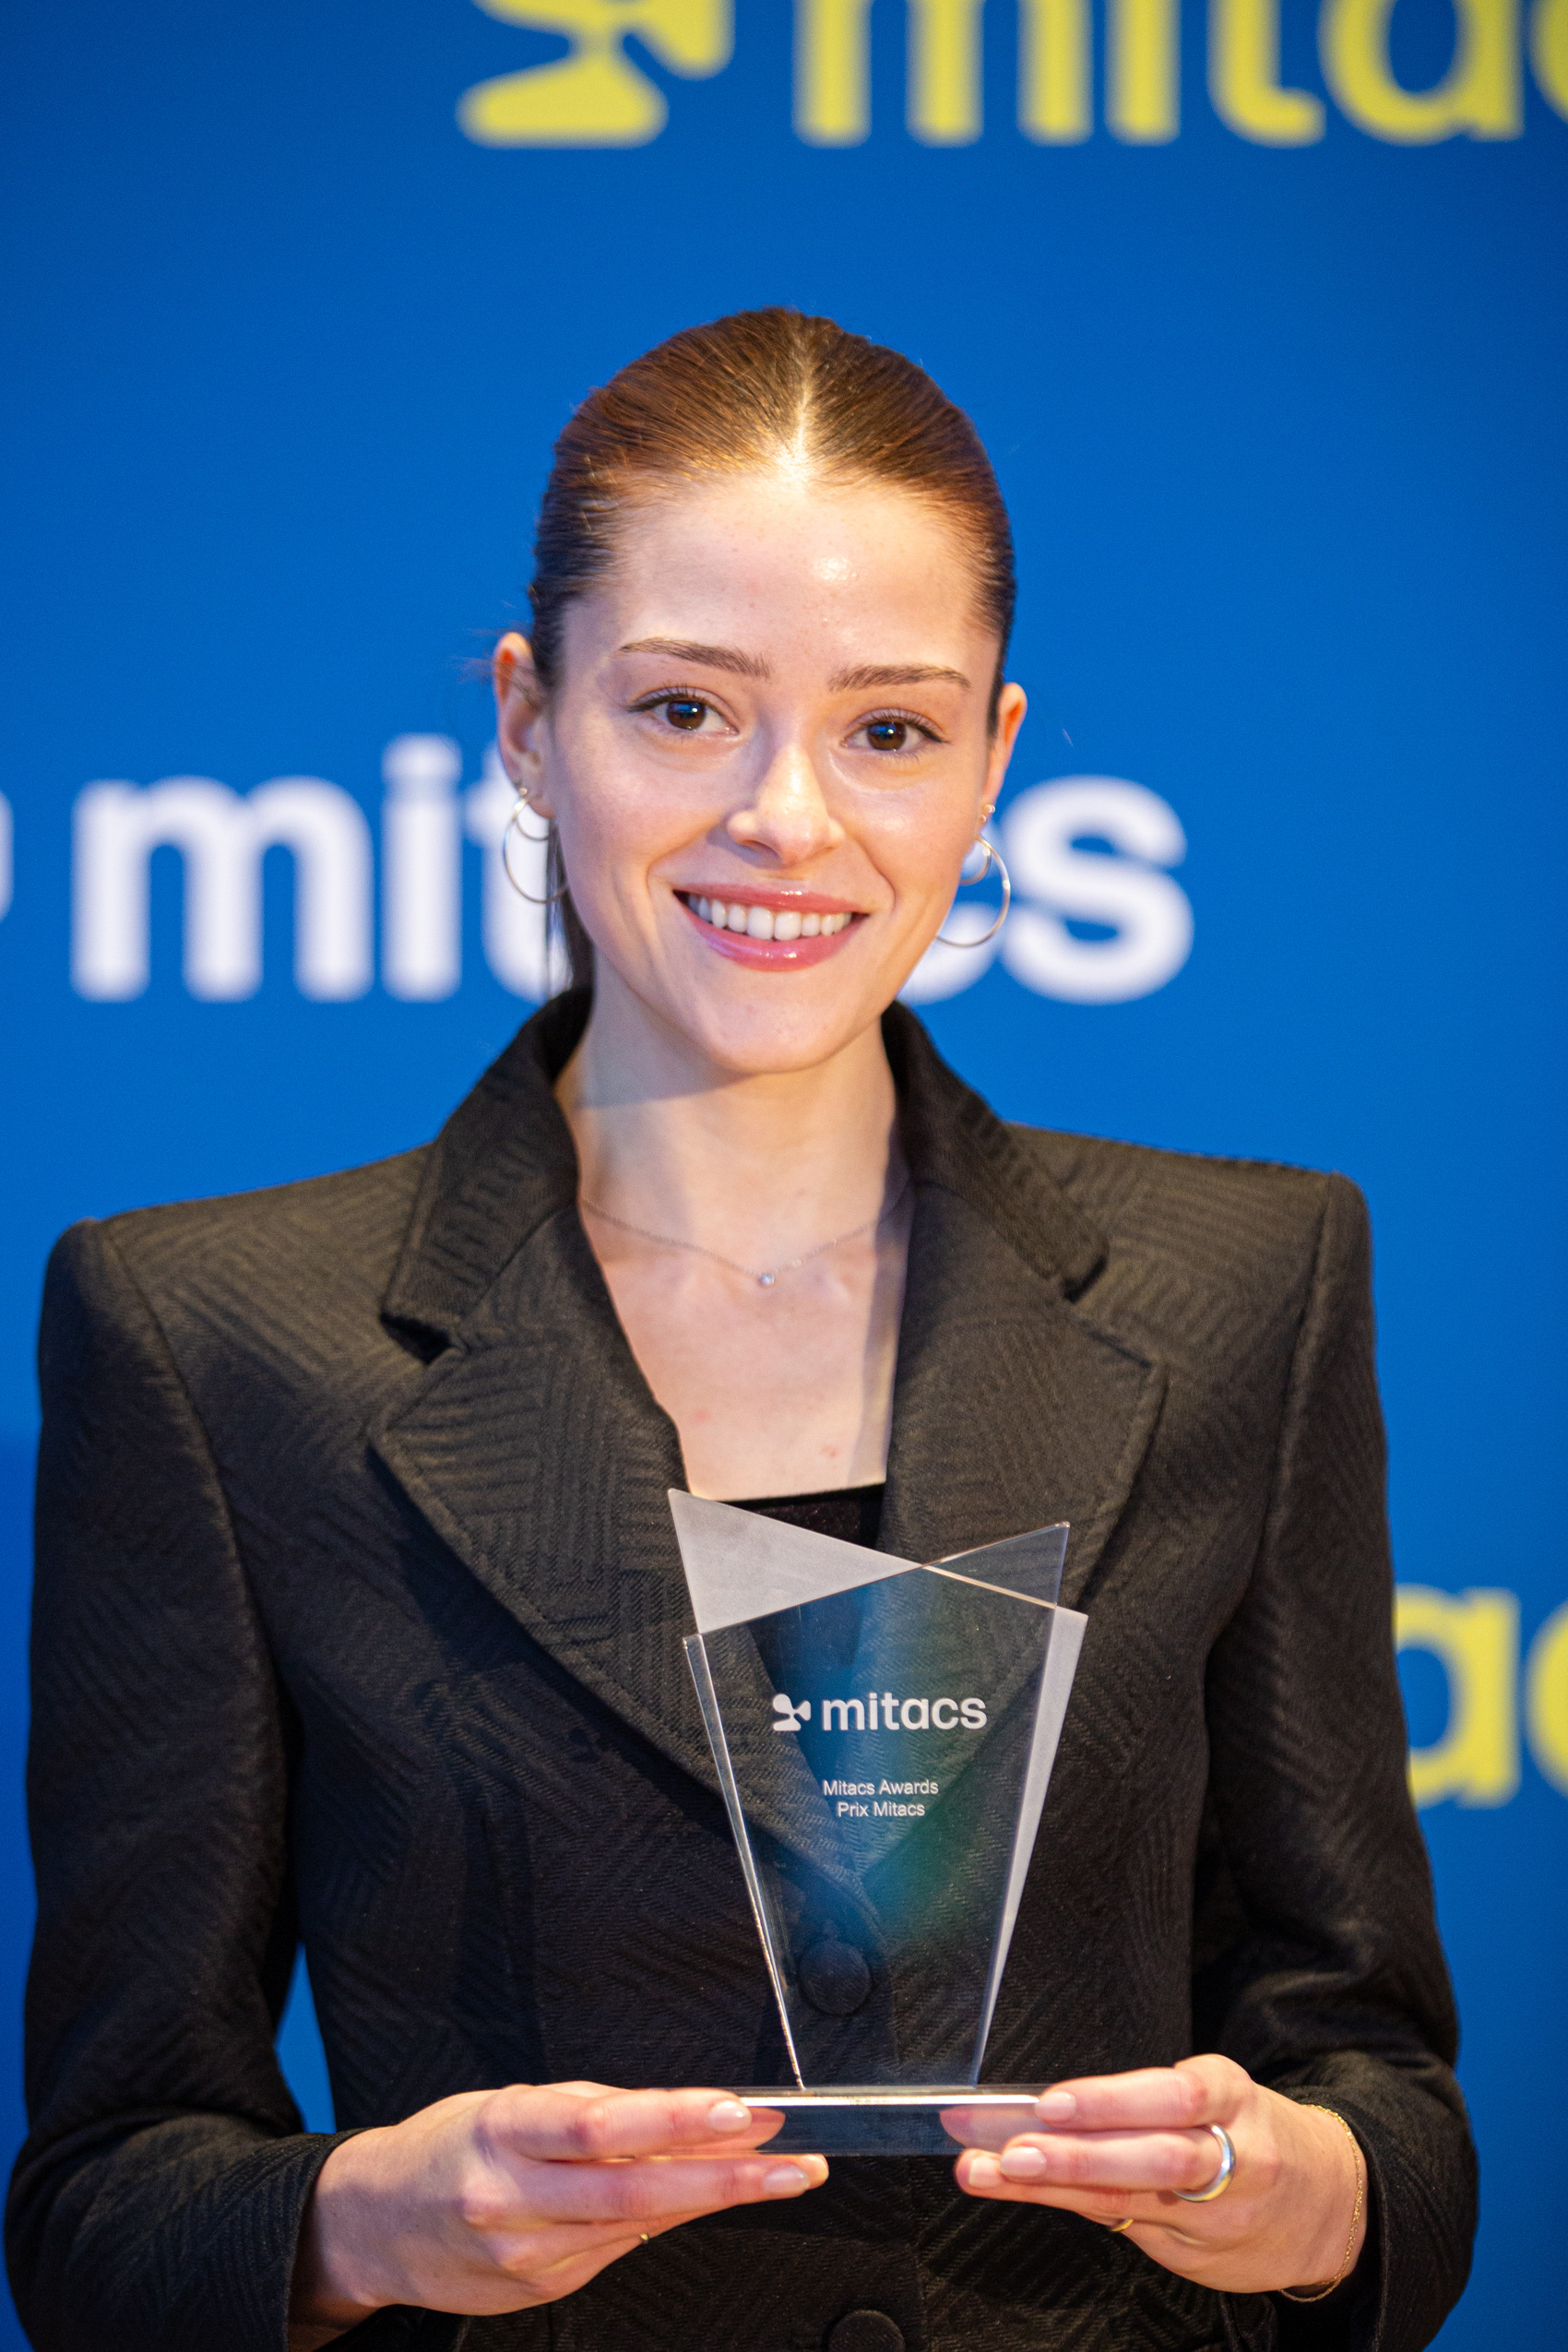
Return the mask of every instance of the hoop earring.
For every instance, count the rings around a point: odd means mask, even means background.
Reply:
[[[540,899],[522,887],[512,869],[510,856],[513,835],[528,846],[537,847],[548,844],[551,838],[550,822],[546,819],[546,830],[542,836],[531,837],[524,832],[520,822],[524,810],[529,806],[529,797],[527,788],[518,787],[517,798],[503,834],[501,847],[502,862],[507,880],[517,895],[529,904],[543,907],[553,905],[564,897],[567,885],[564,881],[560,888]]]
[[[993,868],[999,875],[1003,892],[1002,907],[992,924],[978,938],[958,940],[947,939],[940,931],[935,936],[935,943],[957,949],[973,949],[987,944],[1000,932],[1010,912],[1012,890],[1009,872],[1000,850],[990,838],[982,835],[977,837],[976,847],[982,849],[987,861],[972,881],[977,885],[988,879]]]

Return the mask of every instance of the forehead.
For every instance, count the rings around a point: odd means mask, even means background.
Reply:
[[[938,506],[894,485],[826,483],[782,466],[774,471],[661,486],[623,507],[616,528],[614,563],[580,613],[588,634],[604,645],[656,636],[844,656],[958,659],[993,636],[979,612],[970,553],[957,527]]]

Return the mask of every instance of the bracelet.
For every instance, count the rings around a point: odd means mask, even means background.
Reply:
[[[1337,2272],[1326,2285],[1310,2293],[1301,2293],[1283,2288],[1277,2290],[1287,2299],[1296,2303],[1310,2304],[1325,2299],[1338,2287],[1349,2270],[1365,2197],[1366,2174],[1360,2144],[1346,2119],[1336,2110],[1313,2102],[1300,2102],[1316,2110],[1331,2115],[1346,2132],[1351,2145],[1357,2182],[1355,2201],[1346,2251]]]

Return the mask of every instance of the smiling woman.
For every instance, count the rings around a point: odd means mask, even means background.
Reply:
[[[33,2127],[12,2192],[12,2270],[35,2345],[302,2352],[344,2334],[434,2352],[899,2352],[1421,2346],[1464,2284],[1474,2199],[1450,1998],[1403,1768],[1362,1204],[1344,1180],[1006,1127],[942,1063],[897,994],[940,927],[1000,792],[1026,701],[1004,672],[1014,587],[1006,515],[973,427],[914,364],[823,321],[772,310],[681,334],[591,396],[564,432],[540,515],[532,637],[506,634],[494,653],[499,749],[526,812],[543,821],[576,984],[535,1016],[427,1150],[316,1182],[74,1228],[55,1253],[44,1317],[34,1788],[42,1908],[31,2004]],[[767,2156],[780,2116],[732,2089],[782,2073],[776,2016],[681,1646],[690,1623],[666,1491],[717,1497],[919,1562],[1068,1520],[1067,1598],[1089,1627],[990,2040],[994,2078],[1044,2085],[1031,2129],[955,2166]],[[871,2018],[918,2065],[933,1993],[824,1923],[812,2002]],[[302,2132],[271,2045],[303,1930],[341,2128]]]

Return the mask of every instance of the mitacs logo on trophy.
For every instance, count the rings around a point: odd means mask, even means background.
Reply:
[[[1087,1620],[1057,1602],[1068,1529],[1057,1525],[931,1563],[909,1562],[748,1512],[672,1491],[670,1497],[697,1630],[685,1645],[778,2011],[791,2084],[741,2089],[745,2099],[786,2110],[785,2129],[769,2145],[838,2154],[952,2154],[944,2109],[1015,2106],[1025,2128],[1038,2086],[983,2085],[982,2061]]]

